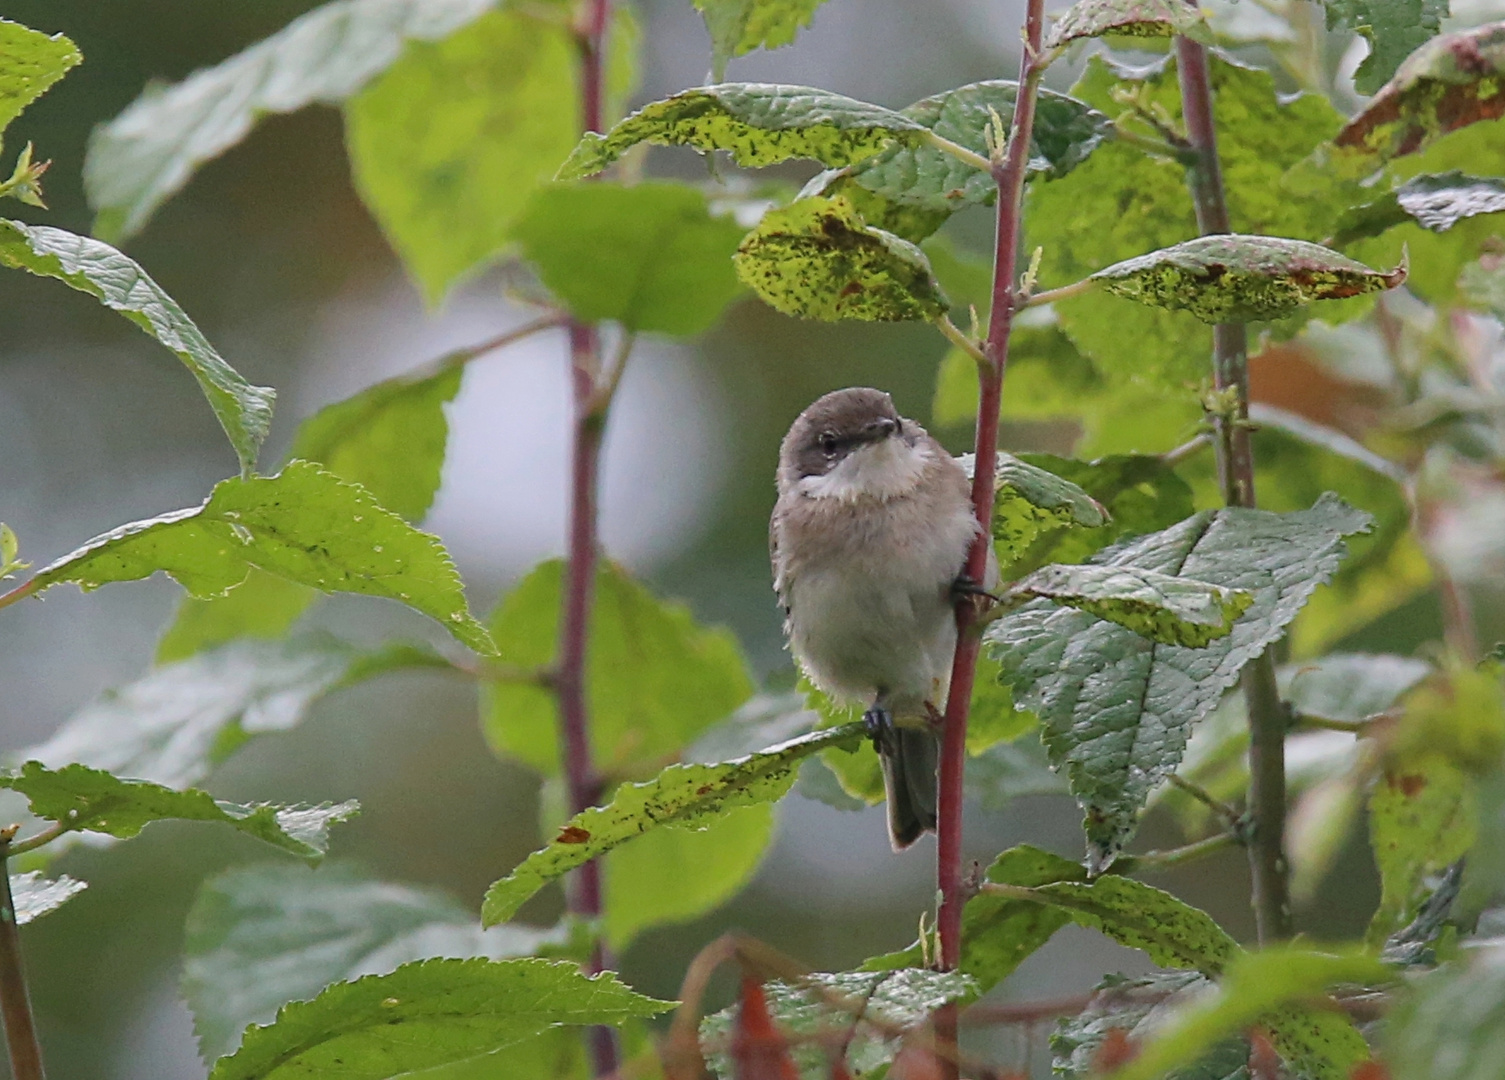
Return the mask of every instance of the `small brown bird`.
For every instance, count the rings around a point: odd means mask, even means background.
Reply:
[[[969,481],[958,462],[916,422],[899,416],[888,394],[870,388],[849,388],[821,396],[796,419],[782,443],[777,481],[779,496],[769,527],[775,588],[786,616],[785,631],[794,657],[813,684],[838,701],[861,703],[883,765],[891,844],[899,851],[936,826],[938,737],[931,719],[944,709],[956,636],[954,606],[969,548],[979,531],[971,506]],[[990,557],[989,578],[997,577]]]

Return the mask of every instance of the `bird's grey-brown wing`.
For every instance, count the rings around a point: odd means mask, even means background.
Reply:
[[[769,541],[770,561],[773,573],[773,585],[781,608],[786,617],[791,613],[790,591],[787,572],[780,565],[778,540],[780,517],[780,508],[777,504],[770,518],[769,529]]]

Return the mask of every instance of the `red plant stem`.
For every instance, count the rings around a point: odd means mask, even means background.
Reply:
[[[1283,842],[1286,816],[1285,737],[1289,722],[1278,691],[1272,654],[1268,651],[1246,665],[1241,677],[1251,731],[1249,799],[1254,826],[1249,852],[1258,938],[1261,944],[1289,937],[1293,931]],[[1205,47],[1189,39],[1177,37],[1177,58],[1186,134],[1197,161],[1188,168],[1188,182],[1202,235],[1231,232],[1217,145],[1209,64]],[[1227,506],[1255,507],[1254,459],[1248,423],[1247,334],[1241,322],[1214,326],[1213,366],[1217,390],[1234,391],[1231,414],[1214,416],[1219,479]]]
[[[0,1011],[14,1080],[44,1080],[44,1071],[25,979],[13,898],[10,889],[8,869],[9,843],[8,838],[0,848]]]
[[[571,808],[575,814],[595,804],[601,795],[601,780],[592,761],[586,693],[586,670],[588,637],[598,553],[598,488],[600,451],[606,404],[597,400],[596,386],[600,373],[600,338],[596,327],[571,318],[569,328],[573,414],[571,481],[567,562],[555,684],[558,705],[561,752]],[[611,0],[591,0],[584,24],[577,29],[583,130],[602,131],[604,124],[604,55]],[[601,919],[603,901],[600,864],[593,861],[575,871],[566,894],[569,912],[592,922]],[[619,1057],[615,1031],[608,1026],[592,1027],[589,1037],[594,1076],[605,1077],[617,1072]],[[598,937],[586,968],[592,975],[608,966],[605,946]]]
[[[1009,338],[1015,312],[1021,301],[1016,288],[1021,206],[1034,121],[1038,85],[1045,68],[1041,58],[1044,0],[1027,0],[1019,86],[1002,161],[995,159],[993,173],[998,189],[993,294],[984,364],[979,364],[980,386],[972,496],[974,515],[982,528],[969,553],[965,572],[973,581],[985,581],[990,545],[1002,383],[1007,364]],[[981,640],[973,630],[978,611],[971,604],[960,604],[957,610],[958,634],[944,718],[939,782],[937,878],[941,901],[937,917],[941,968],[955,970],[961,958],[961,921],[965,899],[962,876],[963,790],[968,718]],[[956,1077],[956,1009],[947,1006],[936,1014],[936,1035],[947,1076]]]

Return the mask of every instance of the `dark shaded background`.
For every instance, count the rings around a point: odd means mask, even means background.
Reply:
[[[276,460],[298,420],[323,404],[514,320],[491,281],[471,286],[441,311],[426,313],[349,184],[338,113],[318,108],[264,122],[248,141],[202,171],[129,248],[247,377],[281,392],[267,461]],[[606,543],[666,594],[685,598],[703,619],[731,624],[770,686],[792,682],[770,593],[765,548],[777,441],[794,414],[819,392],[856,382],[889,388],[905,413],[924,420],[943,343],[925,327],[799,325],[747,301],[693,348],[649,343],[629,374],[607,446]],[[215,421],[175,359],[117,316],[58,284],[14,272],[0,277],[0,513],[38,566],[113,525],[198,502],[235,464]],[[397,879],[442,886],[470,904],[536,842],[536,781],[484,751],[470,688],[437,675],[408,675],[346,692],[320,706],[301,730],[255,742],[213,779],[215,794],[232,799],[361,799],[364,815],[335,833],[334,851]],[[69,853],[58,867],[91,883],[84,896],[23,932],[52,1075],[167,1080],[204,1075],[176,989],[183,916],[203,875],[268,852],[208,827],[161,825],[110,851]],[[818,967],[838,968],[912,940],[917,913],[931,904],[933,847],[890,855],[879,812],[846,815],[794,797],[783,805],[779,843],[754,885],[726,910],[692,925],[649,932],[622,958],[626,978],[646,992],[672,997],[687,957],[726,926],[741,926]],[[565,383],[560,343],[543,339],[472,369],[453,412],[454,448],[431,526],[452,544],[481,611],[537,557],[562,549]],[[90,224],[78,182],[86,136],[155,78],[174,80],[257,41],[312,5],[285,0],[207,4],[194,0],[12,0],[4,17],[74,37],[86,61],[12,126],[7,158],[31,138],[51,160],[48,213],[7,205],[6,212],[84,232]],[[1013,73],[1017,11],[992,0],[831,0],[796,47],[734,62],[731,77],[812,83],[893,106],[968,81]],[[95,694],[142,672],[179,591],[167,580],[81,593],[66,587],[0,615],[0,751],[35,743]],[[702,80],[709,51],[702,24],[684,0],[645,2],[643,101]],[[1141,959],[1086,931],[1066,931],[1003,988],[1008,997],[1042,997],[1086,989],[1104,969],[1142,970]],[[1063,799],[1030,799],[969,821],[968,846],[982,860],[1021,838],[1076,855],[1076,810]],[[1243,936],[1250,931],[1245,867],[1235,854],[1167,882]],[[1301,923],[1320,937],[1355,931],[1376,894],[1363,844],[1354,844],[1331,880],[1342,883]],[[429,632],[421,620],[375,601],[336,600],[321,611],[319,621],[353,637]],[[1426,605],[1364,643],[1406,651],[1429,631]],[[984,218],[959,223],[961,234],[985,235]],[[961,450],[969,431],[939,433]],[[1146,842],[1176,841],[1152,824]]]

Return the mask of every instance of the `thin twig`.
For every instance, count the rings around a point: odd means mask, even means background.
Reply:
[[[1134,131],[1119,123],[1115,128],[1115,138],[1119,141],[1158,156],[1162,156],[1186,164],[1194,159],[1195,153],[1182,141],[1179,145],[1166,138],[1148,136]]]
[[[947,315],[942,314],[935,320],[935,324],[942,334],[954,345],[965,352],[981,366],[991,366],[991,362],[980,344],[954,324]]]
[[[9,881],[10,838],[15,834],[13,827],[0,843],[0,1017],[3,1021],[13,1080],[46,1080],[24,973],[15,907]]]
[[[1168,868],[1190,862],[1242,844],[1244,840],[1236,830],[1225,831],[1176,848],[1165,850],[1156,850],[1134,855],[1121,856],[1114,864],[1114,869],[1120,873],[1131,873]]]
[[[1177,447],[1160,455],[1160,461],[1168,467],[1174,467],[1195,456],[1214,444],[1210,433],[1202,433]]]
[[[597,380],[598,384],[589,404],[589,409],[593,415],[604,418],[614,398],[636,340],[635,333],[624,331],[611,361],[601,378]]]
[[[992,173],[992,165],[988,158],[938,134],[932,130],[925,132],[924,140],[932,146],[981,171],[988,173]]]
[[[6,607],[30,595],[36,591],[38,579],[34,577],[0,595],[0,608]]]
[[[37,849],[49,843],[72,830],[71,824],[58,822],[22,841],[12,843],[8,845],[7,857],[15,857]]]
[[[1094,287],[1096,283],[1090,277],[1067,285],[1034,293],[1022,299],[1018,306],[1022,308],[1031,307],[1065,300],[1084,293]]]
[[[1212,795],[1201,786],[1173,772],[1168,779],[1172,786],[1176,787],[1208,807],[1232,826],[1244,818],[1240,811]]]

